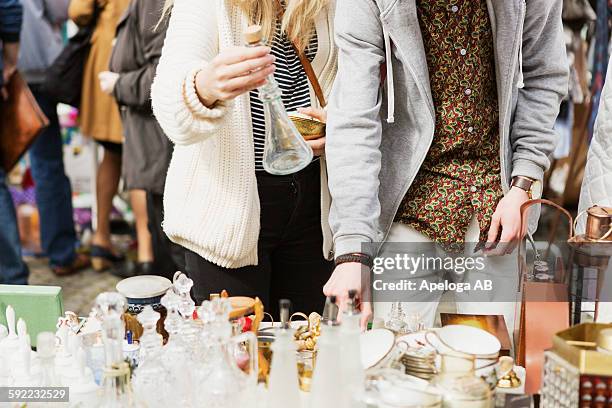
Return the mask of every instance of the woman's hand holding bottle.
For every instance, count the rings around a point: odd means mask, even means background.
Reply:
[[[274,72],[274,64],[275,58],[271,53],[271,48],[263,46],[253,47],[240,46],[227,49],[223,51],[212,60],[208,66],[197,74],[195,82],[196,90],[203,104],[211,109],[217,101],[228,101],[265,84],[267,77]]]

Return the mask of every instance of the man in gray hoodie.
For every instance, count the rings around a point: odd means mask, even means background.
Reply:
[[[49,258],[52,270],[59,275],[71,274],[87,266],[90,262],[87,257],[76,253],[77,238],[74,227],[71,186],[64,170],[62,141],[57,111],[57,103],[44,94],[41,88],[47,68],[51,65],[64,47],[60,29],[62,24],[67,21],[69,0],[23,0],[23,29],[21,33],[21,47],[18,66],[41,108],[50,121],[50,125],[39,136],[29,150],[32,174],[36,185],[36,200],[40,215],[41,242],[43,250]]]
[[[338,296],[343,304],[349,289],[369,289],[369,280],[362,280],[362,265],[371,267],[385,242],[432,242],[438,254],[450,254],[463,251],[466,243],[475,242],[493,269],[516,272],[515,259],[509,256],[522,234],[519,210],[525,201],[540,194],[543,176],[556,141],[553,127],[561,101],[567,90],[568,70],[562,33],[562,0],[339,0],[336,13],[336,41],[339,48],[339,70],[328,112],[326,153],[332,202],[330,224],[333,232],[336,269],[324,289],[325,294]],[[439,295],[414,307],[431,326]],[[444,278],[426,268],[411,277],[442,283]],[[412,291],[403,300],[421,299],[422,293]],[[531,230],[537,223],[537,213],[530,217]],[[367,302],[364,306],[364,319],[372,312]]]

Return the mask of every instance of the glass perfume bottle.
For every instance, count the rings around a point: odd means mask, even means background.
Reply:
[[[266,125],[266,133],[263,162],[264,169],[269,173],[277,175],[283,175],[295,173],[309,165],[313,158],[313,151],[301,135],[287,114],[281,98],[281,91],[272,73],[264,85],[259,88],[259,95],[264,107],[264,113]],[[261,26],[249,26],[245,32],[245,39],[248,46],[259,46],[264,45]]]
[[[198,343],[202,328],[201,322],[194,319],[195,303],[190,294],[193,283],[194,282],[183,273],[177,272],[174,277],[174,287],[180,297],[179,312],[182,317],[182,324],[181,333],[183,341],[192,355],[196,355],[198,351]]]
[[[170,406],[173,401],[171,398],[172,390],[169,385],[169,379],[171,375],[162,363],[161,356],[163,337],[156,331],[157,323],[161,314],[154,311],[150,305],[146,305],[144,309],[137,317],[138,321],[142,324],[144,330],[140,340],[141,345],[140,352],[140,363],[133,376],[133,386],[134,392],[137,398],[150,408],[160,408]]]
[[[161,302],[168,312],[164,322],[164,326],[169,335],[168,341],[162,350],[161,358],[164,366],[170,374],[167,383],[172,390],[175,397],[175,403],[182,407],[189,407],[194,406],[194,393],[195,389],[194,372],[191,365],[192,360],[188,347],[185,343],[181,333],[183,325],[182,319],[179,313],[179,308],[182,301],[180,296],[171,287],[162,298]]]
[[[127,299],[117,292],[105,292],[97,296],[95,308],[98,314],[102,319],[103,335],[103,340],[105,351],[105,366],[102,385],[103,389],[103,394],[100,407],[107,408],[118,408],[138,406],[133,397],[130,381],[130,368],[128,363],[123,360],[122,348],[125,332],[122,316],[127,308]]]

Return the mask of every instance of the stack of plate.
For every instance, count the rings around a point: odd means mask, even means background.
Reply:
[[[403,356],[399,359],[405,368],[405,373],[428,381],[432,379],[437,374],[436,365],[436,352],[430,349],[422,347],[420,348],[409,347],[404,350]]]
[[[425,331],[419,331],[401,337],[397,339],[397,346],[403,348],[402,355],[400,361],[404,367],[407,374],[429,381],[437,374],[437,365],[438,355],[435,347],[427,340]]]

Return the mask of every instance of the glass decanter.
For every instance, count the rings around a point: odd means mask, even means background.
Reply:
[[[170,406],[173,400],[169,398],[173,390],[168,386],[171,375],[163,364],[161,357],[163,338],[156,330],[157,324],[160,314],[154,311],[150,305],[146,305],[144,309],[137,317],[138,321],[142,324],[144,330],[140,340],[140,363],[134,374],[132,383],[135,395],[141,401],[149,408],[164,407]]]
[[[162,297],[161,302],[168,312],[164,322],[164,326],[169,335],[167,343],[163,348],[161,358],[164,366],[171,376],[168,380],[168,386],[174,390],[175,398],[175,403],[182,407],[187,407],[194,406],[194,393],[195,389],[194,374],[194,368],[192,365],[192,357],[187,346],[183,340],[181,331],[183,326],[182,318],[179,313],[179,308],[181,304],[181,298],[172,288]]]
[[[127,299],[117,292],[106,292],[97,296],[95,308],[98,315],[102,318],[103,340],[105,351],[105,366],[102,383],[103,393],[100,407],[109,408],[115,408],[134,407],[138,406],[133,395],[130,382],[130,368],[128,363],[123,360],[122,346],[125,334],[125,329],[122,317],[127,308]]]
[[[286,111],[281,98],[282,93],[272,73],[264,85],[259,88],[259,96],[263,104],[266,127],[266,133],[263,162],[264,169],[269,173],[277,175],[284,175],[298,172],[310,164],[313,158],[313,152],[311,148],[306,142],[289,117]],[[262,36],[262,30],[260,26],[250,26],[245,33],[245,39],[248,46],[260,46],[265,45]]]
[[[207,323],[205,331],[207,333],[208,349],[206,356],[206,363],[198,373],[198,383],[202,385],[198,397],[199,404],[208,408],[231,408],[241,406],[249,406],[253,403],[248,398],[252,396],[256,389],[258,368],[257,363],[257,341],[255,336],[251,331],[232,337],[232,326],[229,320],[230,304],[227,299],[217,298],[208,304],[214,314],[211,321]],[[245,345],[249,349],[248,373],[239,367],[236,357]]]
[[[191,289],[193,285],[193,281],[184,274],[179,272],[177,272],[174,277],[174,281],[173,285],[181,299],[179,306],[179,312],[183,319],[182,322],[181,333],[183,341],[186,345],[192,355],[196,355],[197,351],[200,334],[202,327],[201,321],[194,320],[195,303],[190,294]]]

